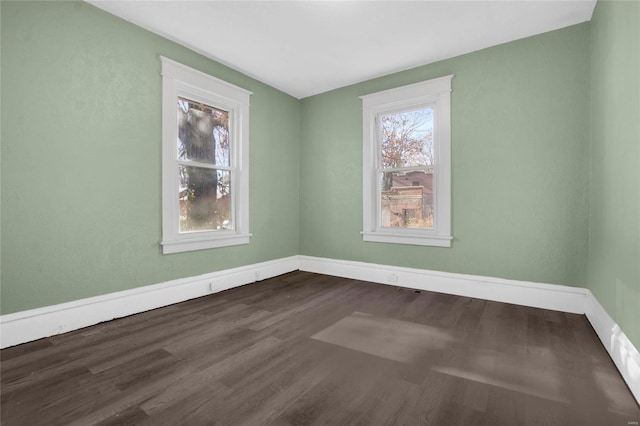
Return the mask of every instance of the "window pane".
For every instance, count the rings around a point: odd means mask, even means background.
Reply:
[[[380,226],[388,228],[410,228],[433,229],[434,221],[434,201],[433,168],[426,171],[394,172],[384,172],[380,174],[381,186]]]
[[[177,105],[178,121],[178,131],[177,140],[178,160],[191,160],[211,164],[229,166],[229,112],[198,102],[178,97]]]
[[[434,125],[434,110],[431,106],[423,109],[384,115],[380,115],[380,135],[382,154],[381,159],[383,168],[402,167],[410,167],[430,165],[434,165],[433,131]]]
[[[233,229],[231,221],[230,172],[227,171],[179,165],[179,189],[180,219],[179,228],[180,232],[207,231]]]

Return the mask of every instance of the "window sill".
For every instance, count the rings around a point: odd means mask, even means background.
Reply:
[[[228,234],[214,237],[194,238],[165,241],[161,241],[160,243],[162,247],[163,254],[168,254],[199,250],[238,245],[249,244],[250,240],[251,234]]]
[[[429,235],[404,233],[366,232],[361,232],[363,241],[413,245],[444,247],[451,247],[452,236]]]

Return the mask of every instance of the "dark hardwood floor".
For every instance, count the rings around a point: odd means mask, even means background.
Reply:
[[[111,425],[118,424],[163,425],[311,425],[625,425],[640,421],[640,409],[584,316],[427,292],[423,292],[303,272],[295,272],[258,283],[10,348],[1,351],[1,424],[6,425]]]

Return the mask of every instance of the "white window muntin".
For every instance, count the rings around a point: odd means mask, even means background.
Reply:
[[[163,89],[162,103],[163,107],[163,236],[161,243],[164,254],[242,244],[248,244],[250,240],[248,202],[249,102],[251,92],[166,58],[159,56],[162,63]],[[178,168],[180,164],[219,170],[229,170],[231,174],[231,213],[233,229],[224,230],[186,232],[181,233],[179,229]],[[229,136],[230,152],[229,167],[178,159],[176,142],[177,134],[177,119],[176,108],[178,96],[189,99],[229,112]]]
[[[450,103],[451,81],[453,74],[423,82],[362,96],[363,112],[363,240],[367,241],[450,247],[452,238],[451,233],[451,208],[450,143]],[[380,224],[381,204],[380,183],[378,177],[381,172],[381,146],[379,126],[380,115],[413,110],[423,106],[434,106],[434,169],[433,184],[435,188],[434,209],[434,229],[422,229],[382,228]]]

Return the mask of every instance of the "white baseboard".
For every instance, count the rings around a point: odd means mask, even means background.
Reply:
[[[0,349],[77,329],[118,318],[181,302],[297,270],[319,273],[390,285],[396,285],[417,289],[586,315],[637,401],[640,403],[640,354],[634,346],[589,290],[582,288],[435,271],[298,255],[143,287],[0,316]]]
[[[582,288],[512,280],[505,279],[426,270],[368,263],[302,256],[298,256],[301,270],[391,285],[399,285],[405,287],[495,301],[534,307],[580,314],[584,313],[584,305],[586,290]]]
[[[0,349],[66,332],[122,317],[177,303],[290,272],[298,269],[297,256],[285,258],[249,265],[142,287],[40,308],[0,316]]]
[[[587,290],[587,299],[585,305],[585,314],[613,361],[638,403],[640,404],[640,353],[638,350],[622,331],[619,326],[610,316],[589,290]]]

